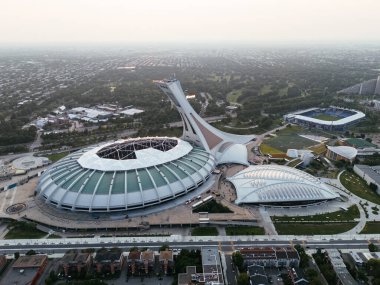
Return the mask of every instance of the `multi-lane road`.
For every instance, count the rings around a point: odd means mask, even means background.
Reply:
[[[118,247],[127,249],[136,246],[147,247],[153,250],[160,248],[162,244],[167,244],[172,248],[199,248],[203,246],[218,246],[220,250],[228,255],[238,248],[247,247],[257,247],[276,246],[280,247],[298,244],[300,244],[306,248],[314,249],[318,248],[357,249],[367,249],[369,241],[380,245],[380,235],[358,236],[350,237],[328,236],[316,238],[314,237],[306,237],[278,236],[275,238],[269,236],[264,238],[246,237],[182,237],[178,236],[162,237],[108,237],[80,238],[49,239],[29,240],[0,240],[0,253],[11,253],[16,251],[23,252],[31,249],[47,253],[52,252],[64,252],[68,249],[75,248],[90,248],[113,247]]]

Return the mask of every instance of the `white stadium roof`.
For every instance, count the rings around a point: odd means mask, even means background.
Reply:
[[[246,204],[260,204],[287,203],[304,203],[308,201],[315,201],[335,199],[339,196],[326,185],[316,178],[311,175],[299,170],[290,167],[277,165],[258,165],[256,166],[250,166],[231,177],[226,178],[235,186],[237,195],[236,204],[248,203]]]
[[[59,208],[81,211],[109,212],[136,209],[158,204],[194,190],[206,181],[215,167],[215,158],[203,149],[176,138],[155,137],[153,138],[138,138],[115,142],[87,148],[71,154],[49,167],[42,175],[36,190],[39,195],[45,198],[47,202],[52,204]]]
[[[358,152],[355,148],[347,146],[327,146],[328,149],[336,154],[351,160],[355,158]]]

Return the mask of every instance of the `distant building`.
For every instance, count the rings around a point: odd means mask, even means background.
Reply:
[[[283,247],[285,248],[277,247],[264,247],[258,248],[245,248],[238,250],[243,257],[245,266],[257,265],[265,267],[298,267],[300,259],[298,252],[294,248],[290,247]]]
[[[58,266],[61,268],[62,272],[65,276],[71,275],[74,271],[80,275],[85,275],[91,266],[92,264],[92,256],[90,253],[72,252],[67,252],[60,261],[60,265]]]
[[[137,250],[132,250],[134,251],[130,251],[128,257],[127,256],[128,271],[130,271],[133,276],[137,271],[138,273],[142,262],[141,257],[141,251]]]
[[[337,92],[338,94],[357,95],[380,95],[380,76],[377,77],[377,78],[369,80],[363,82],[349,87],[344,89]]]
[[[201,251],[202,257],[202,263],[203,273],[197,273],[195,266],[188,266],[186,269],[186,273],[182,273],[178,274],[178,285],[225,285],[224,280],[218,248],[216,247],[206,246],[208,247],[202,247]]]
[[[0,255],[0,271],[2,270],[7,263],[7,260],[5,255]]]
[[[29,256],[25,255],[27,256],[22,256],[17,259],[13,264],[11,270],[7,271],[5,277],[4,275],[2,280],[7,282],[1,284],[22,284],[35,285],[37,284],[47,265],[48,259],[47,255],[33,255]]]
[[[250,285],[269,285],[268,277],[267,276],[265,271],[264,266],[256,265],[250,265],[252,266],[248,266],[247,270],[250,278]]]
[[[140,258],[142,262],[144,271],[145,274],[149,274],[149,272],[153,270],[154,260],[154,252],[150,250],[146,250],[141,252],[141,256]]]
[[[109,273],[113,274],[121,270],[124,261],[124,257],[120,248],[112,248],[110,249],[104,248],[97,250],[94,260],[94,265],[97,273]]]
[[[173,253],[173,251],[169,250],[163,250],[165,251],[160,251],[159,260],[160,264],[162,267],[164,274],[168,274],[168,271],[172,269],[174,264]]]
[[[341,256],[339,251],[336,249],[327,249],[326,251],[328,255],[328,257],[336,273],[339,280],[338,284],[347,285],[358,285],[358,283],[352,276],[349,272]]]
[[[120,111],[120,114],[128,116],[132,116],[143,113],[144,111],[145,110],[134,108],[129,108],[127,109],[126,109],[122,111]]]
[[[356,157],[357,153],[358,153],[356,149],[352,147],[344,146],[327,146],[327,151],[325,156],[329,159],[335,161],[342,161],[353,162]]]
[[[367,252],[358,250],[354,250],[349,252],[350,256],[354,262],[356,266],[361,267],[365,265],[368,261],[372,259],[376,259],[379,260],[380,258],[380,252]]]

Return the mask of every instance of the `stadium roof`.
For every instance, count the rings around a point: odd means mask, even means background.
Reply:
[[[328,149],[333,152],[340,156],[344,157],[350,160],[354,159],[356,156],[358,151],[355,148],[347,146],[327,146]]]
[[[258,165],[256,166],[250,166],[231,177],[228,177],[227,180],[234,184],[237,194],[237,198],[235,203],[240,204],[244,203],[261,204],[298,202],[302,202],[324,200],[328,200],[340,197],[319,180],[311,175],[299,170],[290,167],[277,165]]]
[[[104,212],[143,208],[149,205],[159,204],[195,189],[206,181],[215,166],[215,161],[213,156],[201,148],[193,146],[189,143],[176,138],[154,138],[133,139],[104,144],[99,146],[92,146],[69,155],[51,166],[42,176],[37,187],[37,192],[49,202],[60,208],[83,211],[95,211]]]

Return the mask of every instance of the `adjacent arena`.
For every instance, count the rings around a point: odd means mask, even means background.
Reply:
[[[226,179],[234,185],[237,195],[236,204],[288,205],[303,204],[310,204],[321,201],[334,199],[340,197],[326,185],[318,179],[307,173],[290,167],[277,165],[259,165],[255,166],[251,166]]]
[[[50,167],[42,176],[37,187],[36,192],[50,203],[60,208],[78,211],[99,212],[107,212],[136,209],[158,204],[168,201],[195,189],[205,182],[215,167],[214,157],[204,150],[178,138],[152,137],[123,140],[87,148],[69,155]]]
[[[300,125],[305,127],[312,128],[316,128],[328,130],[344,130],[348,127],[359,122],[361,120],[365,118],[365,114],[359,111],[331,106],[328,108],[313,108],[292,113],[288,114],[284,116],[284,120],[288,122]]]

